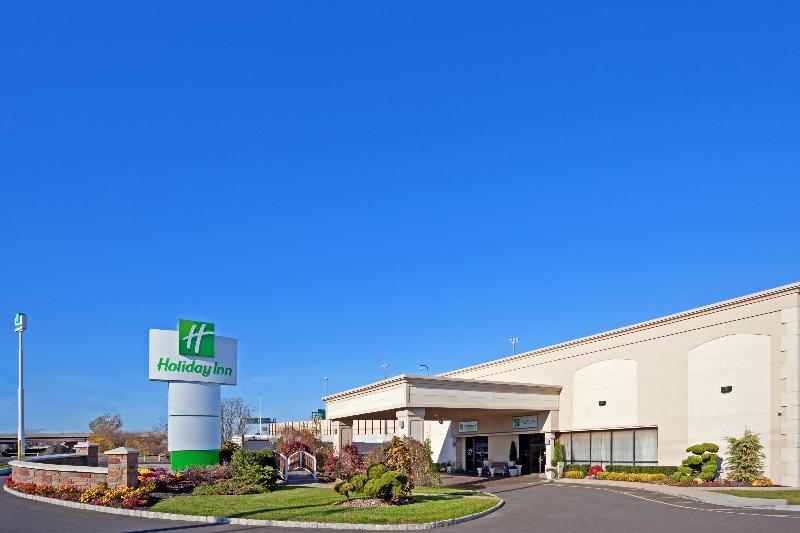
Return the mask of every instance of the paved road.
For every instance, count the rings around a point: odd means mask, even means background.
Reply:
[[[624,491],[611,488],[587,487],[559,483],[506,485],[495,492],[507,502],[505,507],[488,517],[442,530],[454,533],[462,533],[494,531],[505,533],[526,533],[534,531],[568,533],[639,533],[670,533],[688,531],[701,531],[709,533],[799,532],[800,528],[800,513],[727,508],[699,503],[683,498],[636,490]],[[181,532],[205,533],[227,531],[282,531],[275,528],[259,528],[243,526],[218,526],[172,521],[139,519],[63,508],[22,499],[0,492],[0,529],[3,533],[59,531],[65,533],[106,532],[112,533]],[[281,530],[307,533],[309,530]]]

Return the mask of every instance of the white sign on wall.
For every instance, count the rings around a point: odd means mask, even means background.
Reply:
[[[211,356],[197,355],[179,355],[178,332],[173,330],[161,330],[151,329],[149,333],[149,379],[162,381],[181,382],[215,383],[225,385],[237,385],[237,340],[232,338],[217,336],[213,338],[214,344]]]
[[[459,433],[470,433],[478,431],[478,425],[477,421],[463,421],[459,423]]]
[[[512,427],[514,430],[525,429],[538,429],[539,427],[538,415],[522,415],[512,417]]]

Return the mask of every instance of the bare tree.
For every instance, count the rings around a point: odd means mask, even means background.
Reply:
[[[234,436],[243,434],[248,421],[252,416],[252,407],[240,397],[222,398],[220,418],[221,424],[221,437],[222,443],[230,441]]]

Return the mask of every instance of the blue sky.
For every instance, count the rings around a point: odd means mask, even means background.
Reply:
[[[437,373],[509,354],[508,337],[519,336],[526,350],[799,280],[798,232],[800,77],[796,3],[676,2],[656,6],[639,2],[507,2],[493,6],[456,2],[353,3],[53,2],[6,2],[1,19],[0,156],[0,316],[8,322],[0,337],[0,432],[16,428],[16,341],[12,328],[14,311],[27,311],[27,427],[77,431],[101,411],[121,412],[127,428],[148,428],[166,412],[166,384],[147,382],[147,329],[174,327],[178,317],[215,321],[218,334],[240,338],[240,385],[223,391],[255,402],[263,392],[265,416],[298,420],[320,405],[323,375],[335,392],[383,377],[381,363],[388,360],[391,373],[416,372],[421,362]]]

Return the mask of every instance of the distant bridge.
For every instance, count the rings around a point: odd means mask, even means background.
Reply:
[[[27,434],[25,438],[27,443],[62,443],[60,442],[73,443],[82,442],[88,440],[92,433],[67,432],[69,433],[37,433]],[[17,434],[0,434],[0,444],[12,444],[16,445],[17,441]]]

